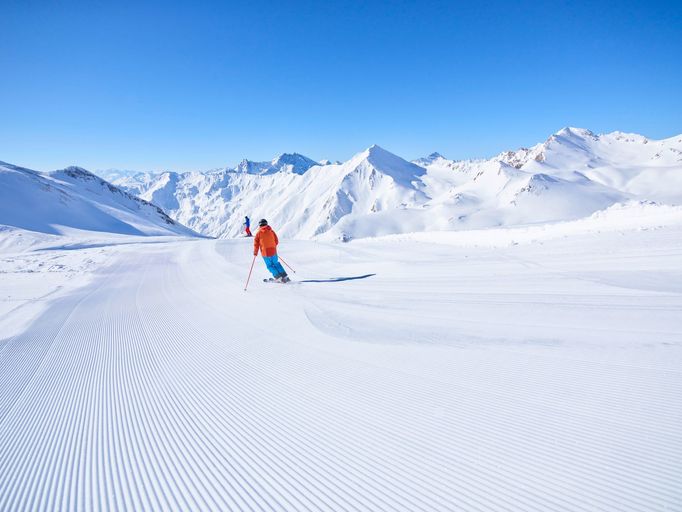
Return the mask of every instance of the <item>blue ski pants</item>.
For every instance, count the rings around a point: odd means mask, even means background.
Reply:
[[[276,253],[275,255],[271,256],[262,256],[267,268],[275,278],[276,278],[283,274],[287,274],[279,261]]]

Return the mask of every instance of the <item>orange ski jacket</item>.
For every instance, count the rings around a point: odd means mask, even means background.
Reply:
[[[254,256],[258,255],[259,249],[263,257],[268,257],[276,255],[276,248],[278,244],[278,238],[276,234],[268,224],[267,226],[260,227],[254,239]]]

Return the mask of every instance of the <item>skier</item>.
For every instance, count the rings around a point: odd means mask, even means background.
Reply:
[[[278,259],[277,252],[278,238],[276,234],[268,224],[267,220],[261,219],[259,222],[259,228],[254,239],[254,256],[258,256],[259,249],[267,268],[272,274],[275,281],[285,283],[291,281]]]
[[[245,228],[246,237],[251,237],[253,236],[250,229],[250,220],[248,216],[245,216],[245,221],[243,224]]]

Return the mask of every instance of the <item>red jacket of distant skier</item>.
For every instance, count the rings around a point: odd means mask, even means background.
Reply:
[[[276,234],[269,225],[260,227],[254,239],[254,256],[258,254],[259,248],[262,255],[266,257],[273,256],[276,254],[276,248],[278,244],[278,238]]]

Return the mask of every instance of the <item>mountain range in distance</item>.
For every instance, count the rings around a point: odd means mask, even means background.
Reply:
[[[78,215],[90,220],[67,219],[59,210],[60,200],[47,201],[52,206],[35,211],[31,221],[17,222],[27,229],[49,229],[49,225],[69,224],[79,229],[116,229],[120,232],[195,234],[224,238],[240,236],[245,216],[268,219],[282,237],[329,240],[344,240],[420,231],[462,230],[553,222],[583,218],[618,203],[649,201],[673,205],[682,203],[682,135],[656,141],[640,135],[619,132],[597,135],[586,129],[564,128],[535,146],[501,153],[490,159],[451,160],[437,153],[410,162],[374,144],[345,162],[318,162],[297,153],[283,154],[269,162],[243,161],[233,168],[215,169],[204,172],[143,172],[112,170],[98,171],[99,178],[78,167],[46,174],[1,163],[0,179],[5,189],[10,185],[18,192],[12,203],[0,205],[0,224],[14,225],[12,210],[45,192],[46,185],[72,196],[70,210],[74,213],[73,197],[87,198]],[[103,220],[102,215],[112,215],[129,228]]]

